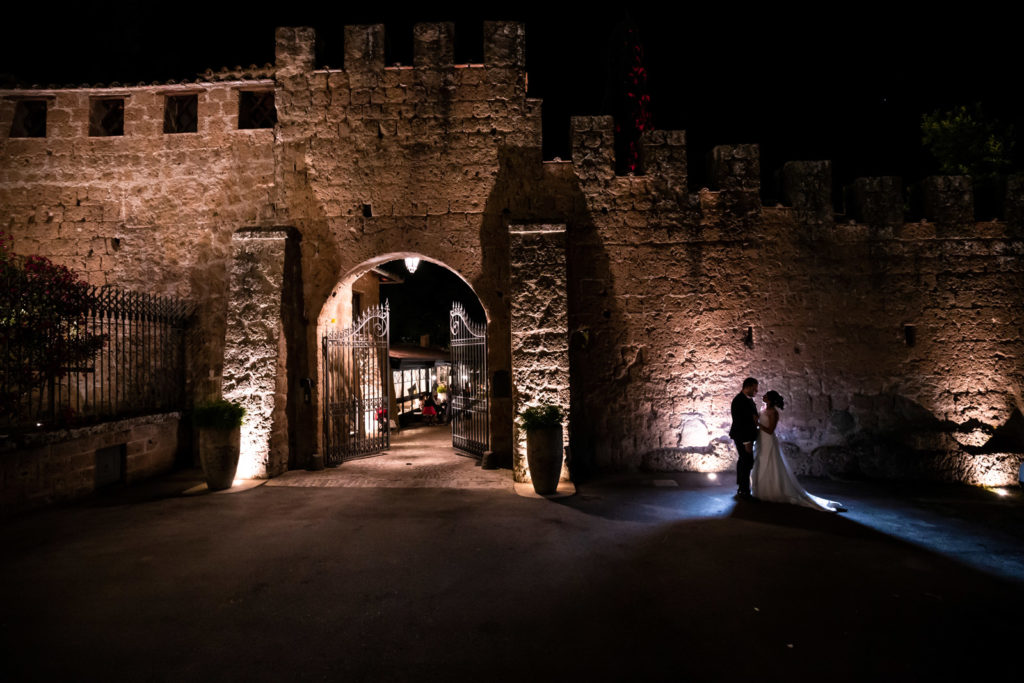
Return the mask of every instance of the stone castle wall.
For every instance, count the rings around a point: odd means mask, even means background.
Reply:
[[[610,118],[574,118],[572,162],[541,161],[540,102],[527,97],[523,26],[509,22],[486,22],[483,65],[454,65],[451,24],[417,24],[412,67],[385,66],[383,26],[346,26],[344,69],[317,68],[312,29],[278,29],[276,65],[263,72],[168,86],[4,92],[0,102],[0,206],[18,251],[44,254],[82,271],[90,280],[185,296],[199,305],[189,354],[194,396],[221,389],[228,310],[244,309],[244,299],[228,304],[233,235],[239,231],[288,229],[281,272],[279,380],[267,394],[274,417],[275,468],[300,465],[317,440],[296,433],[316,432],[317,407],[300,402],[299,378],[318,378],[317,351],[333,293],[348,306],[352,283],[373,264],[413,254],[450,266],[474,288],[488,314],[492,448],[511,465],[513,404],[537,393],[535,386],[516,386],[515,357],[539,358],[528,343],[555,359],[518,376],[564,389],[563,340],[548,348],[529,311],[509,301],[518,292],[565,291],[565,321],[550,328],[567,335],[571,444],[575,472],[629,468],[724,470],[734,462],[727,440],[728,404],[746,375],[788,397],[780,435],[799,472],[929,477],[1004,484],[1023,453],[1021,183],[1011,182],[1006,221],[975,224],[964,179],[931,179],[925,186],[926,221],[904,223],[897,179],[860,179],[851,189],[853,216],[833,215],[827,162],[790,163],[781,174],[789,206],[761,207],[759,154],[755,145],[715,148],[711,188],[689,188],[685,133],[653,130],[643,141],[644,176],[615,177]],[[564,274],[531,267],[510,233],[530,225],[565,226]],[[238,91],[269,88],[276,94],[277,124],[273,129],[238,130]],[[116,95],[126,96],[124,137],[88,137],[89,98]],[[15,99],[49,98],[47,138],[7,138]],[[180,92],[199,94],[199,131],[187,134],[163,134],[163,97]],[[247,341],[233,332],[232,345],[245,350]],[[260,315],[276,316],[276,302]]]
[[[782,171],[790,207],[760,207],[757,146],[716,147],[710,173],[717,187],[687,194],[684,138],[681,132],[657,132],[646,140],[647,175],[615,178],[610,118],[574,118],[574,167],[587,202],[572,240],[574,403],[585,423],[602,426],[577,447],[594,454],[597,467],[722,470],[736,457],[727,438],[730,401],[747,375],[761,379],[761,392],[774,388],[788,398],[779,433],[794,469],[813,474],[926,477],[993,484],[1013,483],[1021,461],[1024,322],[1021,224],[1013,212],[1020,199],[1011,186],[1009,222],[974,223],[968,179],[930,179],[925,184],[926,220],[909,224],[902,221],[902,196],[896,179],[860,179],[854,187],[854,216],[833,216],[828,162],[790,163]]]
[[[3,228],[13,236],[15,252],[41,254],[76,270],[92,284],[109,284],[188,299],[198,304],[198,334],[189,342],[193,379],[220,376],[232,233],[243,227],[276,224],[271,193],[274,188],[274,129],[238,129],[238,92],[243,89],[274,87],[271,79],[253,79],[171,85],[22,91],[18,94],[48,100],[46,138],[9,138],[16,97],[0,97],[0,206],[3,212]],[[164,99],[177,93],[198,95],[198,130],[194,133],[163,134]],[[90,101],[110,97],[124,98],[124,135],[99,137],[89,136]],[[218,388],[210,385],[199,390],[208,394]]]

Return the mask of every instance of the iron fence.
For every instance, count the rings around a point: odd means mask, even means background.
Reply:
[[[184,361],[185,327],[192,307],[182,300],[106,287],[87,287],[80,314],[39,323],[48,313],[39,309],[36,299],[15,299],[12,293],[0,298],[0,343],[3,347],[0,426],[6,430],[41,429],[75,426],[112,419],[183,409],[184,405],[185,373]],[[66,350],[76,344],[89,348],[85,354],[66,354]],[[67,364],[61,360],[65,357],[86,358]],[[27,326],[36,326],[29,334]]]

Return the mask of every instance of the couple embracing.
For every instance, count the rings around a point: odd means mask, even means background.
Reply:
[[[807,492],[799,483],[782,454],[775,432],[779,419],[779,411],[784,408],[784,398],[773,389],[764,395],[764,412],[759,414],[754,398],[758,392],[758,380],[749,377],[744,380],[741,392],[733,399],[731,406],[732,424],[729,435],[735,442],[739,458],[737,466],[737,496],[742,499],[755,498],[762,501],[786,503],[804,506],[826,511],[839,512],[846,511],[842,504],[815,496]]]

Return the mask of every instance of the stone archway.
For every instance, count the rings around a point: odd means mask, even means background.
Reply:
[[[482,309],[487,322],[487,357],[489,393],[494,398],[488,406],[487,429],[490,436],[490,443],[487,462],[508,467],[512,462],[510,446],[512,442],[511,393],[509,363],[510,355],[510,341],[506,325],[492,324],[501,318],[488,303],[488,299],[501,299],[502,294],[492,282],[484,279],[481,285],[495,289],[488,298],[478,291],[481,281],[475,285],[460,272],[435,256],[409,251],[395,251],[378,255],[366,260],[344,272],[324,299],[316,322],[316,338],[321,339],[330,331],[347,327],[358,317],[357,304],[361,310],[382,304],[375,290],[380,286],[375,276],[375,269],[386,263],[412,257],[440,266],[463,281]],[[317,434],[322,444],[324,430],[322,405],[317,411]],[[322,379],[325,371],[322,358],[318,357],[316,375]],[[317,402],[321,399],[318,391]]]
[[[412,256],[440,265],[461,278],[475,294],[487,317],[487,366],[490,391],[489,422],[491,462],[500,467],[511,467],[516,481],[529,481],[523,434],[517,434],[513,415],[525,406],[547,401],[568,408],[569,382],[564,224],[513,224],[504,230],[504,258],[493,260],[500,246],[492,242],[450,251],[451,261],[441,254],[437,241],[414,250],[379,249],[382,239],[354,242],[360,252],[374,255],[362,258],[314,236],[306,241],[296,228],[240,230],[233,237],[226,330],[223,396],[245,402],[251,420],[244,426],[240,477],[263,478],[315,463],[322,434],[319,352],[324,326],[351,321],[351,284],[376,265]],[[390,232],[392,244],[404,242],[401,232]],[[493,272],[484,268],[487,262],[496,265]]]

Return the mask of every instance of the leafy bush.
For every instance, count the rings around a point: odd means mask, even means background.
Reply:
[[[971,175],[976,182],[983,181],[1010,170],[1014,151],[1014,132],[1012,127],[1005,127],[995,120],[987,116],[979,103],[970,108],[963,105],[950,110],[939,110],[923,115],[921,120],[922,144],[935,160],[942,174]]]
[[[96,302],[89,285],[68,268],[54,263],[41,255],[21,256],[10,251],[13,241],[7,233],[0,232],[0,346],[3,350],[4,379],[0,396],[0,416],[15,417],[23,413],[34,391],[74,369],[90,362],[106,340],[106,335],[92,333],[85,324],[86,315]]]
[[[223,399],[217,399],[197,404],[194,410],[194,420],[197,427],[217,429],[232,429],[241,425],[246,411],[243,405]]]
[[[539,406],[533,406],[526,409],[519,414],[523,428],[528,431],[532,431],[557,426],[562,424],[564,416],[560,407],[556,405],[547,404]]]

